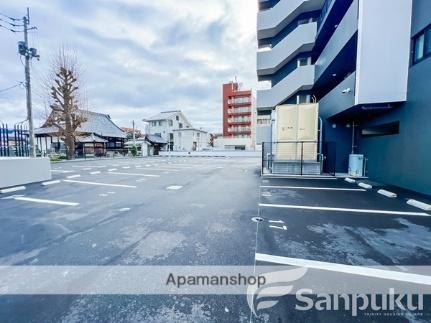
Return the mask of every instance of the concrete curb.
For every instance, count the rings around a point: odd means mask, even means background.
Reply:
[[[388,197],[391,198],[396,198],[397,196],[398,195],[394,193],[386,190],[380,189],[377,193]]]
[[[356,180],[355,180],[351,178],[345,178],[345,181],[349,183],[356,183]]]
[[[429,204],[424,203],[413,199],[409,199],[407,202],[407,204],[408,204],[415,207],[419,208],[426,211],[431,211],[431,205]]]
[[[358,183],[358,187],[359,186],[366,189],[372,189],[372,185],[367,184],[363,183]]]
[[[0,189],[0,194],[2,194],[14,192],[24,190],[27,188],[24,186],[18,186],[16,187],[7,188],[3,189]]]

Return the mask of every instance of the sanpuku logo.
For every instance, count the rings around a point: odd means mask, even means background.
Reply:
[[[247,302],[253,314],[257,316],[256,312],[263,309],[270,308],[278,304],[279,300],[275,299],[286,295],[290,293],[293,289],[293,282],[303,277],[307,273],[307,268],[297,268],[293,269],[268,273],[259,275],[265,277],[266,282],[264,286],[259,287],[256,285],[249,285],[247,289]]]
[[[294,288],[294,282],[304,277],[307,272],[307,268],[296,268],[294,269],[267,273],[258,275],[265,278],[266,282],[263,286],[249,285],[247,289],[247,301],[252,313],[256,316],[258,311],[273,307],[279,303],[281,297],[290,294],[295,295],[297,302],[295,305],[295,310],[302,311],[349,311],[354,318],[360,313],[371,314],[369,313],[377,314],[391,312],[408,311],[411,313],[420,313],[424,308],[423,294],[409,294],[397,293],[394,288],[389,288],[387,292],[374,294],[346,293],[335,294],[318,292],[305,288],[296,288],[296,292],[292,292]]]

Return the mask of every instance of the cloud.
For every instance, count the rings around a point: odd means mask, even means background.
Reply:
[[[95,111],[110,114],[114,121],[121,126],[129,126],[133,120],[138,121],[164,110],[181,109],[196,126],[206,128],[211,131],[221,131],[221,84],[230,81],[236,76],[248,87],[256,87],[255,66],[255,31],[257,6],[256,1],[244,0],[160,0],[156,1],[138,0],[60,0],[47,2],[34,0],[17,0],[3,5],[0,12],[13,16],[22,16],[27,5],[31,7],[32,23],[38,26],[38,31],[30,34],[31,44],[39,50],[42,57],[40,62],[32,62],[32,80],[35,93],[34,100],[36,124],[40,124],[44,113],[44,102],[40,87],[41,80],[49,68],[50,59],[62,44],[75,48],[82,68],[90,108]],[[16,43],[21,36],[2,29],[0,33],[2,48],[0,55],[0,65],[2,69],[0,76],[0,90],[24,79],[23,67],[16,52]],[[24,90],[15,89],[0,94],[0,120],[15,122],[21,121],[25,115]]]

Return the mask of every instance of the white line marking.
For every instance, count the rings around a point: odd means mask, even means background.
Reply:
[[[398,195],[394,193],[386,190],[380,189],[379,191],[378,189],[378,194],[379,194],[392,198],[396,198],[397,196]]]
[[[8,193],[24,190],[27,188],[24,186],[19,186],[17,187],[8,188],[4,189],[0,189],[0,194]]]
[[[130,167],[128,166],[125,166],[121,168],[125,169],[130,169]]]
[[[112,172],[117,170],[117,168],[111,168],[113,169],[108,169],[108,172]]]
[[[383,279],[387,279],[397,281],[413,283],[418,284],[431,285],[431,276],[407,273],[373,268],[361,266],[356,266],[333,263],[286,257],[276,256],[266,254],[256,253],[255,258],[257,261],[302,267],[336,272]]]
[[[1,200],[7,200],[14,199],[18,197],[22,197],[25,195],[12,195],[10,196],[9,196],[1,198]]]
[[[121,212],[125,212],[130,211],[130,208],[122,208],[117,211]]]
[[[172,185],[174,186],[170,186],[165,189],[169,190],[179,190],[184,186],[180,186]]]
[[[93,171],[95,172],[90,172],[90,175],[94,175],[102,173],[99,171]]]
[[[282,224],[285,222],[281,220],[274,221],[276,220],[269,220],[269,223],[275,223]]]
[[[408,204],[415,207],[422,209],[426,211],[431,211],[431,205],[429,204],[424,203],[413,199],[409,199],[407,202],[407,204]]]
[[[285,231],[287,230],[287,227],[286,226],[282,226],[282,227],[270,225],[269,228],[277,229]]]
[[[72,202],[68,202],[58,201],[52,200],[40,199],[25,197],[16,197],[15,200],[22,201],[38,203],[45,204],[61,205],[66,206],[77,206],[80,204],[78,203]]]
[[[72,176],[67,176],[68,179],[78,178],[82,176],[80,175],[70,175]]]
[[[71,173],[75,172],[76,171],[70,170],[69,171],[63,170],[51,170],[51,172],[56,172],[64,174]]]
[[[71,167],[78,168],[105,168],[108,166],[104,165],[88,165],[86,166],[73,166]]]
[[[262,207],[280,208],[295,209],[317,210],[324,211],[350,212],[359,213],[365,213],[388,214],[402,215],[423,216],[431,216],[427,213],[413,212],[405,212],[397,211],[383,210],[361,209],[338,208],[328,207],[300,206],[302,205],[290,205],[268,204],[264,204],[260,203],[259,206]]]
[[[44,182],[42,184],[43,186],[47,186],[61,183],[61,181],[59,180],[52,180],[54,181],[50,181]]]
[[[357,185],[366,189],[372,189],[372,185],[371,185],[364,183],[360,183]]]
[[[147,180],[143,178],[141,179],[136,180],[136,182],[144,182]]]
[[[118,175],[134,176],[151,177],[160,177],[160,175],[148,174],[129,173],[112,172],[110,172],[107,174]]]
[[[351,178],[345,178],[345,181],[349,183],[356,183],[356,180]]]
[[[112,184],[104,183],[90,182],[84,181],[68,180],[64,180],[64,182],[72,183],[89,185],[100,186],[116,187],[129,188],[138,188],[135,186],[128,185]]]
[[[367,190],[363,189],[354,189],[340,188],[320,187],[311,187],[293,186],[260,186],[261,188],[265,188],[284,189],[294,189],[313,190],[324,190],[343,191],[361,191],[363,192]]]

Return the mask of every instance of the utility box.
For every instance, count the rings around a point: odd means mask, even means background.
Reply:
[[[348,172],[349,176],[356,177],[362,177],[364,174],[364,155],[358,154],[353,154],[349,155],[349,167]]]
[[[275,157],[280,160],[302,160],[316,160],[317,156],[318,124],[318,104],[299,104],[297,105],[281,105],[276,107],[276,138],[277,146]]]

